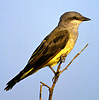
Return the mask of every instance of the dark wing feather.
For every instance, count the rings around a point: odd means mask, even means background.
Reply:
[[[26,77],[30,75],[36,71],[41,68],[47,63],[61,51],[65,46],[69,38],[69,34],[67,30],[62,30],[64,31],[60,31],[56,33],[54,34],[56,35],[49,34],[42,42],[39,46],[34,52],[31,57],[26,67],[24,68],[23,73],[28,71],[32,68],[34,69],[27,75],[26,76]]]
[[[43,67],[44,67],[44,65],[48,63],[51,59],[57,55],[57,53],[59,53],[65,46],[69,38],[69,34],[68,31],[64,30],[65,31],[55,32],[53,34],[53,32],[46,37],[39,46],[34,52],[31,57],[28,63],[24,69],[17,75],[11,80],[7,83],[7,86],[4,90],[8,91],[10,89],[18,82],[28,76],[32,74],[38,70],[39,69]],[[31,71],[27,74],[22,78],[23,75],[28,72],[29,71]]]

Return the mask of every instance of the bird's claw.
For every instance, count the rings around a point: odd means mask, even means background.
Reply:
[[[60,61],[64,63],[65,61],[65,57],[67,56],[67,52],[66,54],[62,54],[60,57]]]

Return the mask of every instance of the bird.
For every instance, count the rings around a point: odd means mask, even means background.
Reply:
[[[7,85],[5,89],[3,89],[7,91],[11,89],[12,89],[15,84],[27,77],[33,74],[42,68],[46,67],[47,66],[53,67],[53,66],[57,65],[60,61],[60,60],[65,54],[65,57],[70,53],[74,46],[78,37],[78,28],[81,22],[86,21],[92,20],[89,18],[85,17],[79,13],[75,11],[68,11],[70,12],[65,12],[60,18],[59,22],[57,26],[51,33],[47,35],[41,43],[35,50],[27,63],[25,67],[22,71],[20,71],[18,75],[17,75],[11,80],[5,85]]]

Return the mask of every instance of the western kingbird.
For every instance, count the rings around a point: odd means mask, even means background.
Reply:
[[[22,80],[30,75],[35,73],[36,72],[40,69],[46,66],[50,66],[50,67],[54,66],[59,63],[60,60],[62,55],[68,55],[73,48],[77,39],[78,35],[78,29],[79,25],[81,22],[90,20],[90,19],[83,16],[79,13],[75,12],[67,12],[63,14],[60,18],[60,20],[57,27],[48,35],[47,35],[41,43],[33,53],[24,69],[17,75],[11,80],[7,83],[7,87],[3,90],[9,91],[7,90],[12,89],[13,86],[18,82]]]

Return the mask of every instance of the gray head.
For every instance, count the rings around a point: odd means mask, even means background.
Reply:
[[[77,26],[78,29],[78,27],[81,22],[90,20],[90,19],[85,17],[80,14],[81,13],[76,12],[72,11],[74,12],[67,12],[63,14],[60,18],[60,20],[59,24],[65,27],[68,25],[69,27],[69,23],[71,27],[72,25],[75,26],[73,25]]]

